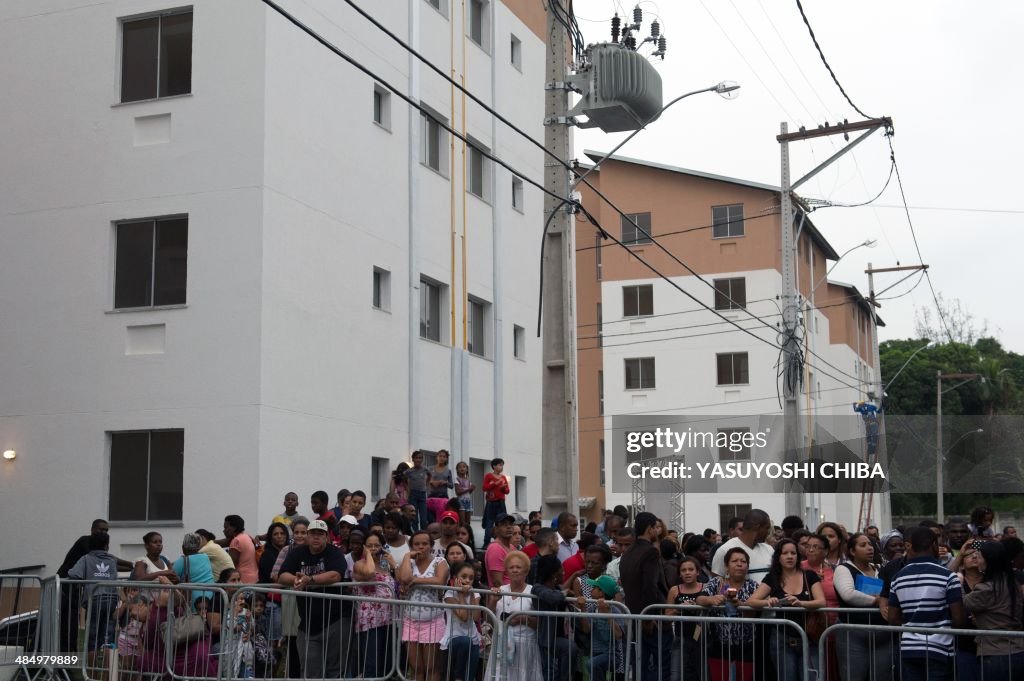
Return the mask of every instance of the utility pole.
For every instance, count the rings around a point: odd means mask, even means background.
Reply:
[[[868,268],[864,271],[868,276],[868,299],[871,311],[872,346],[874,378],[872,391],[879,406],[878,441],[874,460],[867,463],[879,462],[884,470],[888,471],[887,445],[885,435],[884,385],[882,379],[878,330],[878,317],[877,310],[880,306],[876,299],[873,275],[878,273],[928,270],[927,264],[874,269],[872,263],[868,263]],[[891,524],[891,505],[889,501],[889,493],[880,491],[880,504],[878,526],[888,528]],[[867,513],[862,518],[862,512],[858,513],[859,529],[872,523],[873,494],[869,494],[867,501]],[[861,500],[861,508],[863,511],[865,491],[871,486],[866,480]]]
[[[877,130],[884,127],[888,135],[892,132],[892,120],[886,117],[850,123],[846,122],[832,126],[826,124],[815,130],[802,129],[793,133],[788,133],[788,123],[782,122],[777,140],[780,144],[781,156],[781,181],[780,185],[783,323],[783,369],[782,373],[784,404],[784,452],[790,454],[801,451],[803,445],[799,431],[799,397],[802,368],[800,364],[800,347],[796,332],[799,321],[799,293],[796,278],[796,255],[797,245],[794,240],[792,192],[856,146]],[[789,142],[840,134],[848,140],[850,131],[866,131],[794,183],[790,182]],[[793,481],[786,481],[785,510],[787,515],[804,516],[801,494],[795,491]]]
[[[574,277],[575,273],[571,207],[550,196],[545,196],[545,217],[553,215],[545,237],[543,290],[542,343],[543,350],[542,419],[542,492],[544,517],[553,517],[564,511],[578,513],[578,444],[577,423]],[[556,2],[567,16],[566,0],[551,0],[547,15],[547,39],[545,113],[545,148],[557,158],[570,163],[572,155],[569,127],[569,90],[566,84],[569,47],[567,34],[551,8]],[[545,188],[557,196],[569,197],[570,172],[559,163],[545,159]]]

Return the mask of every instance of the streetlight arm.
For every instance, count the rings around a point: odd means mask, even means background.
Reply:
[[[969,431],[963,434],[947,448],[943,455],[943,459],[955,448],[957,444],[966,438],[970,436],[984,433],[984,429],[979,428],[975,430]]]
[[[580,184],[606,160],[611,157],[620,149],[649,125],[660,117],[665,111],[676,103],[691,96],[707,92],[716,92],[723,94],[739,88],[736,84],[729,85],[723,81],[713,86],[686,93],[675,98],[666,104],[643,123],[641,127],[634,131],[600,159],[589,169],[572,183],[571,190],[575,189]]]
[[[887,382],[883,388],[883,392],[889,388],[896,379],[909,364],[917,354],[928,348],[933,347],[936,343],[932,341],[926,345],[921,347],[914,351],[911,355],[891,379]]]

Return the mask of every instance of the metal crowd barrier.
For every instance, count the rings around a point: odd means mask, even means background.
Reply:
[[[38,613],[43,591],[42,577],[30,575],[2,575],[0,579],[0,681],[8,681],[21,672],[30,673],[28,665],[18,661],[21,657],[37,653],[40,635]]]
[[[921,661],[900,652],[899,637],[920,634],[926,641],[944,637],[968,649],[975,639],[1024,640],[1024,631],[944,630],[839,622],[826,627],[817,643],[799,617],[829,614],[843,618],[879,616],[875,609],[717,608],[658,604],[635,615],[617,601],[606,601],[607,611],[596,612],[599,601],[568,598],[561,604],[534,594],[500,594],[478,588],[479,606],[442,603],[447,587],[420,584],[416,601],[383,582],[346,582],[332,586],[334,593],[285,591],[272,586],[204,584],[177,585],[120,581],[88,582],[27,577],[22,582],[38,590],[38,617],[24,628],[26,648],[37,653],[81,651],[77,674],[86,681],[214,681],[249,678],[350,678],[413,681],[570,681],[579,671],[590,681],[747,681],[763,678],[785,681],[908,681],[946,678],[957,681],[1024,681],[1024,656],[977,656],[958,649],[953,656]],[[69,681],[59,668],[6,665],[0,671],[32,681],[43,676]],[[62,622],[73,623],[75,644],[64,649]],[[76,593],[81,601],[69,601],[67,593]]]
[[[978,655],[973,644],[981,639],[1000,639],[1024,643],[1024,630],[997,630],[913,627],[866,624],[837,623],[828,627],[822,635],[819,650],[819,664],[823,669],[830,651],[835,646],[839,651],[839,674],[842,681],[887,681],[898,679],[905,681],[947,680],[954,681],[1018,681],[1024,678],[1024,652],[1013,655]],[[922,655],[905,649],[911,638],[917,638],[914,648],[919,648],[922,642],[933,654]],[[938,652],[947,649],[949,654]]]

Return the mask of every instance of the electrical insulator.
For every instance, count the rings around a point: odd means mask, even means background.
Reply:
[[[621,23],[621,19],[616,12],[612,20],[612,42],[617,43],[619,39]]]
[[[642,10],[638,5],[634,7],[633,14],[633,23],[639,26],[642,22]]]
[[[656,20],[651,23],[651,37],[657,38],[660,34],[660,23]]]
[[[624,39],[624,43],[627,49],[635,51],[637,46],[636,39],[631,33]]]
[[[661,35],[658,39],[658,51],[663,60],[666,51],[667,45],[667,40],[665,36]]]

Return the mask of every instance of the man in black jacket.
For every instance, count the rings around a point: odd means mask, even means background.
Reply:
[[[668,589],[663,570],[660,550],[654,544],[658,537],[657,518],[653,513],[641,512],[635,518],[636,542],[620,559],[620,580],[625,596],[625,602],[631,613],[639,614],[647,607],[653,604],[665,604],[667,597]],[[649,620],[637,629],[641,652],[640,669],[640,681],[658,681],[670,674],[671,628]]]

